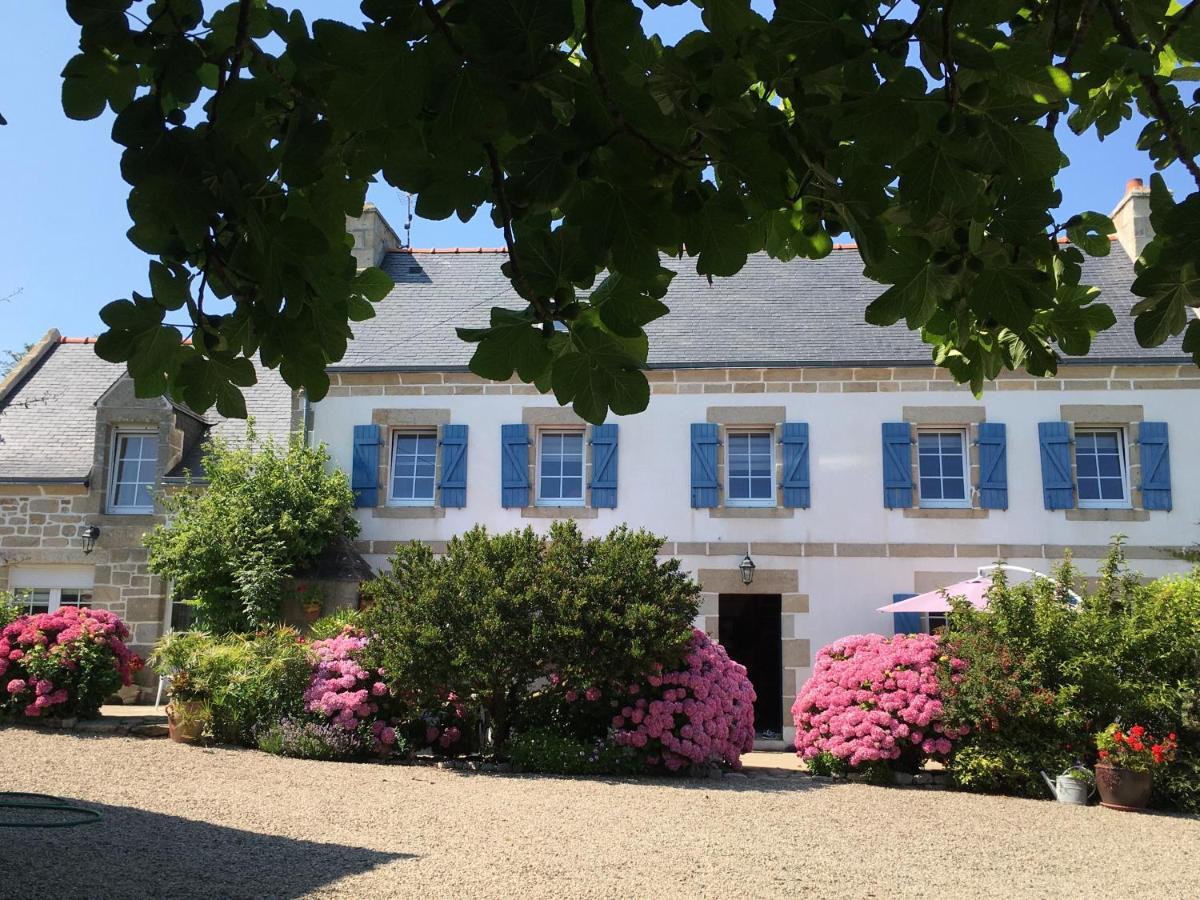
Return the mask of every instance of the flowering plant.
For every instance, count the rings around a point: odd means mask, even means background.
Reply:
[[[644,751],[647,766],[661,765],[673,773],[690,764],[723,763],[740,769],[740,754],[751,751],[754,742],[753,705],[756,695],[744,667],[730,659],[725,650],[700,630],[695,628],[680,670],[648,675],[645,684],[632,683],[622,689],[621,706],[611,722],[616,744]],[[604,693],[596,685],[583,690],[584,701],[600,701]],[[578,698],[578,691],[567,691],[567,699]]]
[[[938,670],[942,657],[938,636],[912,635],[889,638],[871,634],[846,637],[820,650],[812,676],[803,686],[793,706],[797,753],[807,761],[827,751],[853,768],[871,762],[902,760],[906,767],[916,767],[925,756],[943,757],[951,751],[954,739],[967,730],[944,725]],[[954,672],[963,668],[962,660],[945,660]]]
[[[1177,747],[1175,732],[1170,733],[1160,742],[1142,726],[1135,724],[1124,733],[1118,724],[1114,723],[1095,736],[1100,764],[1137,771],[1148,771],[1161,764],[1174,760]]]
[[[64,607],[54,612],[20,616],[0,629],[0,711],[31,717],[47,715],[93,715],[106,698],[120,687],[131,683],[133,673],[141,667],[141,661],[125,644],[129,637],[128,628],[120,618],[106,610]]]
[[[295,582],[294,589],[298,600],[302,608],[306,611],[320,610],[324,608],[325,597],[323,588],[318,584],[303,582]]]

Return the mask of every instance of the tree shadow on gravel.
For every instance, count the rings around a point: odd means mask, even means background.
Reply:
[[[0,897],[115,898],[295,898],[316,891],[344,877],[362,874],[391,861],[416,858],[415,854],[381,851],[257,833],[133,808],[66,799],[102,815],[100,823],[70,828],[6,828],[0,831]],[[328,815],[336,815],[336,804],[331,804]]]

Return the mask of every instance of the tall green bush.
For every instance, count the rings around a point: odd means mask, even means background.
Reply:
[[[186,599],[196,610],[196,627],[218,633],[248,630],[278,622],[284,582],[296,567],[317,557],[331,542],[357,534],[358,526],[352,514],[353,494],[346,475],[340,471],[327,472],[328,455],[324,447],[309,448],[295,438],[286,446],[258,442],[251,428],[246,446],[234,448],[215,438],[203,456],[207,486],[190,486],[161,498],[169,520],[145,537],[151,570],[173,581],[176,596]]]
[[[555,523],[546,537],[528,529],[493,535],[481,526],[451,540],[444,555],[435,559],[428,547],[414,543],[397,549],[390,572],[363,587],[372,605],[361,622],[371,639],[365,651],[368,667],[383,667],[399,691],[418,694],[420,703],[453,690],[461,697],[474,697],[490,723],[496,748],[503,746],[513,725],[533,696],[540,678],[567,677],[590,683],[629,683],[659,665],[681,659],[698,605],[698,588],[673,559],[662,563],[656,557],[661,538],[622,527],[601,538],[584,538],[573,522]]]
[[[1057,569],[1054,580],[1038,579],[1010,586],[1000,570],[995,575],[987,613],[956,601],[944,639],[948,653],[968,663],[964,672],[942,671],[945,717],[950,725],[971,727],[970,734],[961,739],[949,766],[961,787],[1044,797],[1039,770],[1060,771],[1074,761],[1094,761],[1093,734],[1111,723],[1140,724],[1155,733],[1179,732],[1180,759],[1157,777],[1157,802],[1164,806],[1199,809],[1200,735],[1200,574],[1163,578],[1146,585],[1127,565],[1118,538],[1101,569],[1098,586],[1074,605],[1069,600],[1082,581],[1069,560]]]

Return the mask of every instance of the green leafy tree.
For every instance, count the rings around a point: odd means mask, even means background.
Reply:
[[[590,685],[627,684],[651,671],[656,663],[672,664],[682,656],[697,609],[699,589],[674,560],[657,561],[660,537],[622,527],[601,538],[583,538],[574,522],[555,522],[546,537],[530,529],[490,535],[481,525],[451,540],[444,555],[435,559],[428,546],[415,543],[399,547],[392,561],[392,571],[363,586],[372,605],[360,622],[372,639],[366,649],[368,667],[384,667],[399,692],[415,694],[418,703],[441,697],[448,689],[476,700],[491,724],[495,745],[502,748],[514,723],[533,700],[538,680],[555,674]]]
[[[283,448],[270,441],[259,443],[251,428],[246,445],[234,448],[215,438],[206,450],[203,463],[207,484],[190,486],[160,497],[169,520],[145,537],[151,570],[172,581],[175,594],[191,603],[197,612],[197,626],[219,633],[248,630],[278,621],[282,587],[296,567],[317,557],[332,542],[356,535],[359,527],[352,514],[353,494],[344,472],[325,470],[329,459],[324,447],[307,448],[296,438]]]
[[[343,357],[353,321],[369,318],[391,284],[380,270],[355,270],[343,218],[361,212],[368,182],[378,179],[415,196],[422,217],[470,219],[487,205],[509,248],[503,269],[525,306],[493,310],[489,327],[460,332],[478,345],[470,368],[488,379],[519,375],[593,422],[646,407],[647,323],[668,312],[670,273],[659,255],[688,255],[709,278],[734,275],[757,250],[779,259],[825,257],[835,236],[849,232],[881,294],[865,311],[867,322],[920,329],[936,362],[976,390],[1006,367],[1053,374],[1061,353],[1082,356],[1115,316],[1080,279],[1083,256],[1108,254],[1113,224],[1097,211],[1061,211],[1054,178],[1066,163],[1058,130],[1108,136],[1136,110],[1149,119],[1138,141],[1158,170],[1178,164],[1200,185],[1200,117],[1190,85],[1200,78],[1200,20],[1191,4],[1125,0],[1001,0],[987,3],[778,0],[769,19],[742,0],[694,0],[703,25],[672,45],[648,32],[635,0],[363,0],[354,22],[316,20],[265,0],[238,0],[222,7],[197,0],[65,0],[80,33],[80,52],[64,66],[62,100],[67,116],[89,120],[112,108],[135,245],[150,255],[150,293],[107,304],[97,353],[127,366],[145,397],[168,391],[197,409],[244,415],[241,389],[254,383],[253,354],[316,401],[329,388],[325,365]],[[1200,361],[1200,324],[1187,311],[1200,303],[1200,190],[1176,201],[1156,174],[1150,187],[1154,238],[1137,268],[1135,334],[1147,348],[1183,334],[1182,348]],[[219,314],[204,306],[213,296],[233,301]]]

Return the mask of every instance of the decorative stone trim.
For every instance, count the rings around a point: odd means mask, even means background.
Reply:
[[[1065,421],[1079,424],[1116,425],[1126,426],[1131,423],[1140,423],[1144,417],[1144,408],[1140,405],[1109,405],[1099,404],[1077,405],[1065,404],[1060,406],[1060,416]]]
[[[371,508],[371,517],[376,518],[399,519],[438,519],[446,517],[446,507],[438,506],[399,506],[384,505]]]
[[[902,411],[902,419],[916,426],[925,426],[948,425],[961,427],[986,421],[986,412],[984,406],[939,405],[941,406],[903,406]]]
[[[598,509],[590,506],[531,506],[520,508],[521,518],[534,519],[593,519],[598,517]]]
[[[774,427],[786,420],[786,408],[782,406],[721,406],[707,408],[705,420],[709,423],[724,425]]]
[[[522,423],[537,427],[545,426],[569,428],[576,428],[582,431],[586,429],[587,423],[570,408],[554,406],[556,407],[523,407],[522,412]]]
[[[77,483],[20,483],[0,484],[0,497],[74,496],[86,496],[89,492],[88,484],[82,482]]]
[[[449,423],[451,419],[451,410],[447,408],[377,408],[372,410],[372,423],[390,428],[405,427],[438,426]]]
[[[653,394],[673,394],[925,392],[955,392],[969,397],[969,386],[956,384],[946,371],[930,366],[892,366],[835,368],[811,367],[720,367],[697,369],[652,369],[646,372]],[[1053,378],[1036,378],[1023,373],[1004,373],[987,385],[986,390],[1019,390],[1084,391],[1200,389],[1200,368],[1172,363],[1151,363],[1143,365],[1063,365]],[[448,369],[440,371],[330,372],[331,386],[327,396],[432,396],[492,394],[542,396],[537,389],[514,378],[504,383],[491,382],[465,371]]]
[[[721,506],[706,509],[710,518],[749,519],[790,519],[794,517],[796,510],[790,507],[775,506],[771,507],[757,507]]]
[[[754,581],[750,586],[742,583],[740,572],[735,569],[700,569],[697,574],[697,579],[705,593],[746,594],[794,594],[798,592],[798,572],[794,569],[771,569],[759,568],[755,570]]]
[[[1074,508],[1065,510],[1066,520],[1071,521],[1104,522],[1136,522],[1147,521],[1151,518],[1150,511],[1140,508]],[[1141,492],[1134,487],[1132,482],[1130,488],[1140,498]],[[1131,461],[1130,481],[1134,480]]]

